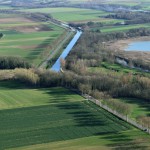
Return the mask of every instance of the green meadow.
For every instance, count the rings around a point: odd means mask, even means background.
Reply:
[[[32,9],[24,9],[24,11],[31,12],[39,12],[51,14],[53,17],[59,20],[67,22],[76,22],[74,23],[85,22],[93,21],[98,22],[104,22],[108,23],[114,21],[118,22],[116,21],[118,20],[112,19],[107,19],[102,17],[106,15],[108,14],[109,14],[109,13],[102,11],[98,10],[86,9],[75,8],[71,8],[67,7],[69,8],[57,7],[59,8],[48,8]]]
[[[35,66],[38,66],[42,61],[46,57],[51,53],[53,49],[52,45],[54,45],[55,41],[64,34],[66,34],[66,31],[60,27],[57,26],[51,23],[36,22],[20,17],[16,17],[15,15],[14,21],[10,18],[1,18],[0,16],[0,20],[3,22],[0,25],[0,30],[4,35],[2,39],[0,41],[0,55],[3,56],[18,56],[22,57],[27,60]]]
[[[117,64],[111,64],[106,62],[102,62],[100,67],[90,67],[88,68],[89,72],[106,72],[111,73],[113,69],[114,73],[115,73],[119,75],[122,74],[129,74],[129,73],[137,75],[145,76],[150,77],[150,74],[139,70],[138,69],[134,69],[127,67]]]
[[[99,30],[102,32],[113,32],[122,31],[126,31],[131,29],[142,28],[150,28],[150,24],[136,24],[132,25],[123,25],[109,26],[101,27],[91,28],[90,30],[94,31]]]
[[[143,148],[149,148],[149,137],[145,133],[138,130],[107,112],[88,101],[84,99],[84,98],[69,90],[61,87],[51,88],[31,88],[15,82],[16,81],[0,81],[0,121],[1,119],[0,128],[0,150],[6,149],[21,150],[47,149],[70,150],[92,149],[96,150],[101,149],[111,149],[120,147],[129,148],[134,148],[138,147]],[[140,138],[136,135],[140,134]]]

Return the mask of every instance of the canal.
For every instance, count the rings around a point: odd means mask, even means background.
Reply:
[[[63,59],[65,59],[76,43],[80,37],[82,33],[82,31],[77,31],[77,32],[66,48],[65,48],[63,52],[52,67],[51,70],[54,71],[59,72],[61,68],[61,64],[60,60]]]

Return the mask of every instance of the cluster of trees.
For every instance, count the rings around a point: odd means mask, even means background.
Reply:
[[[114,14],[110,14],[105,17],[108,18],[119,19],[123,19],[125,20],[125,24],[138,24],[149,23],[150,21],[150,13],[146,12],[132,12],[124,11],[120,11]]]
[[[134,29],[129,29],[128,31],[124,32],[118,32],[106,33],[108,34],[104,33],[98,34],[98,38],[100,38],[104,41],[117,40],[127,38],[129,38],[141,36],[150,36],[150,30],[146,28],[136,28]]]
[[[107,95],[111,96],[112,97],[130,97],[139,98],[147,100],[150,100],[150,81],[149,77],[140,77],[135,75],[129,74],[119,74],[116,72],[110,70],[109,72],[102,71],[97,73],[98,72],[89,72],[89,68],[92,67],[97,67],[101,66],[102,62],[106,61],[112,63],[116,62],[115,61],[115,56],[114,52],[104,48],[102,41],[105,41],[105,37],[103,37],[104,39],[102,40],[102,36],[99,34],[87,33],[83,33],[83,35],[80,40],[79,42],[74,49],[69,55],[67,58],[65,65],[65,69],[70,71],[74,73],[70,74],[70,83],[67,84],[71,86],[71,87],[81,89],[79,90],[83,92],[85,89],[88,89],[90,94],[91,94],[96,91],[103,92]],[[76,85],[83,84],[83,85],[78,86]],[[69,72],[68,75],[69,77]]]
[[[115,40],[133,37],[148,35],[150,35],[150,30],[144,28],[141,28],[137,29],[132,29],[126,32],[122,32],[110,33],[107,34],[103,33],[84,32],[81,39],[80,38],[80,42],[76,47],[76,51],[72,51],[72,52],[75,57],[77,56],[78,58],[87,59],[83,61],[89,66],[97,67],[101,65],[100,63],[103,61],[106,61],[112,63],[117,63],[116,58],[120,56],[120,54],[117,50],[116,52],[110,50],[106,48],[106,42]],[[121,58],[127,61],[128,65],[131,64],[136,67],[142,68],[145,70],[150,70],[150,66],[141,58],[141,62],[140,60],[135,58],[131,60],[129,60],[126,58],[121,54]],[[68,57],[67,61],[71,61],[75,59],[76,58],[70,58]],[[77,65],[78,61],[76,64]],[[75,65],[74,68],[75,70]],[[80,62],[79,63],[80,65]]]
[[[137,119],[139,123],[146,127],[150,129],[150,117],[148,116],[139,116]]]
[[[31,69],[22,69],[24,68],[20,69],[16,68],[18,69],[15,69],[14,74],[14,78],[22,82],[26,83],[30,85],[34,85],[38,84],[39,80],[39,76]]]
[[[50,14],[40,13],[26,13],[28,14],[24,14],[27,18],[37,21],[44,21],[44,22],[48,21],[52,19],[52,16]]]
[[[89,31],[85,32],[84,31],[84,35],[87,35],[85,36],[83,37],[86,38],[87,40],[87,38],[97,43],[97,42],[100,43],[110,41],[116,40],[129,38],[143,36],[150,36],[150,30],[146,28],[136,28],[134,29],[129,29],[128,31],[124,32],[119,31],[117,32],[106,33],[88,32]]]
[[[133,75],[123,74],[119,74],[115,72],[112,71],[108,72],[102,71],[98,73],[96,72],[90,72],[86,71],[85,74],[79,74],[71,70],[70,71],[66,71],[63,73],[58,73],[46,70],[34,69],[15,69],[12,76],[8,76],[8,79],[13,79],[18,80],[27,84],[42,87],[46,87],[63,86],[69,88],[73,88],[78,90],[84,93],[91,95],[96,98],[100,99],[104,99],[123,97],[128,97],[139,98],[144,99],[148,101],[150,100],[150,79],[147,77],[141,77]],[[3,72],[4,77],[2,78],[1,76],[1,80],[6,78],[4,73]]]
[[[82,2],[78,4],[74,5],[74,7],[85,8],[96,9],[103,10],[107,12],[115,12],[121,9],[121,10],[125,10],[130,11],[132,9],[140,9],[141,7],[140,5],[132,6],[123,5],[119,4],[102,4],[102,2],[98,0],[89,0],[91,1],[83,2]]]
[[[71,23],[73,22],[69,23],[69,26],[76,28],[81,27],[83,31],[84,30],[90,30],[90,28],[103,27],[104,25],[104,23],[99,22],[95,22],[89,21],[91,22],[83,23]],[[99,28],[98,30],[95,31],[100,32]]]
[[[110,106],[108,107],[115,111],[121,114],[126,116],[130,114],[131,114],[132,110],[131,105],[127,104],[123,102],[112,99],[108,99],[110,100],[105,100],[104,103],[105,105]]]
[[[9,57],[5,56],[1,56],[0,59],[0,69],[8,69],[23,68],[31,68],[31,65],[27,62],[21,58],[20,57],[16,57],[8,56]]]

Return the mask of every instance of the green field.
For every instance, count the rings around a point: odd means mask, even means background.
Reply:
[[[110,26],[100,27],[91,28],[90,30],[94,31],[99,30],[102,32],[111,32],[126,31],[131,29],[140,28],[150,28],[150,24],[135,24],[131,25],[120,25],[116,26],[118,25],[114,26]]]
[[[60,87],[54,88],[38,88],[34,89],[23,86],[23,85],[12,82],[0,81],[0,121],[1,119],[0,128],[0,149],[17,149],[19,150],[24,149],[28,149],[32,150],[37,149],[57,149],[66,150],[85,149],[83,148],[96,150],[101,149],[109,149],[121,147],[128,148],[134,147],[149,148],[149,140],[150,140],[146,134],[132,127],[123,121],[117,118],[76,94],[66,89]],[[140,134],[140,138],[136,135]]]
[[[90,67],[88,68],[89,72],[104,72],[108,73],[107,72],[111,73],[112,71],[113,70],[116,75],[119,74],[125,74],[123,73],[127,74],[130,73],[136,75],[145,76],[150,77],[150,74],[139,70],[138,69],[134,69],[120,65],[121,64],[111,64],[106,62],[102,62],[100,67]]]
[[[67,22],[77,22],[75,23],[82,22],[87,22],[92,21],[99,22],[103,22],[107,23],[112,22],[121,22],[115,19],[109,19],[101,17],[104,16],[108,14],[110,13],[108,13],[103,11],[97,10],[88,9],[72,8],[68,8],[64,7],[66,8],[60,7],[61,8],[57,7],[59,8],[48,8],[32,9],[26,9],[23,11],[32,12],[39,12],[51,14],[53,17],[59,20]]]
[[[3,56],[20,56],[28,60],[28,61],[36,66],[40,64],[43,59],[49,54],[51,53],[53,49],[52,46],[57,39],[64,34],[66,34],[64,29],[50,23],[39,22],[35,22],[19,16],[10,15],[6,15],[6,17],[4,18],[0,16],[0,21],[2,22],[0,25],[0,30],[4,35],[2,39],[0,41],[0,55]]]

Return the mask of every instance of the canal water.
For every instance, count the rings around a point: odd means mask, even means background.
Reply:
[[[52,67],[51,70],[54,71],[59,72],[61,68],[61,64],[60,61],[61,59],[65,59],[69,53],[72,49],[73,47],[76,43],[80,37],[82,33],[81,31],[77,31],[77,32],[74,37],[70,42],[66,48],[60,56]]]
[[[124,50],[129,51],[150,51],[150,41],[137,41],[139,42],[134,42],[128,45],[128,47]]]

